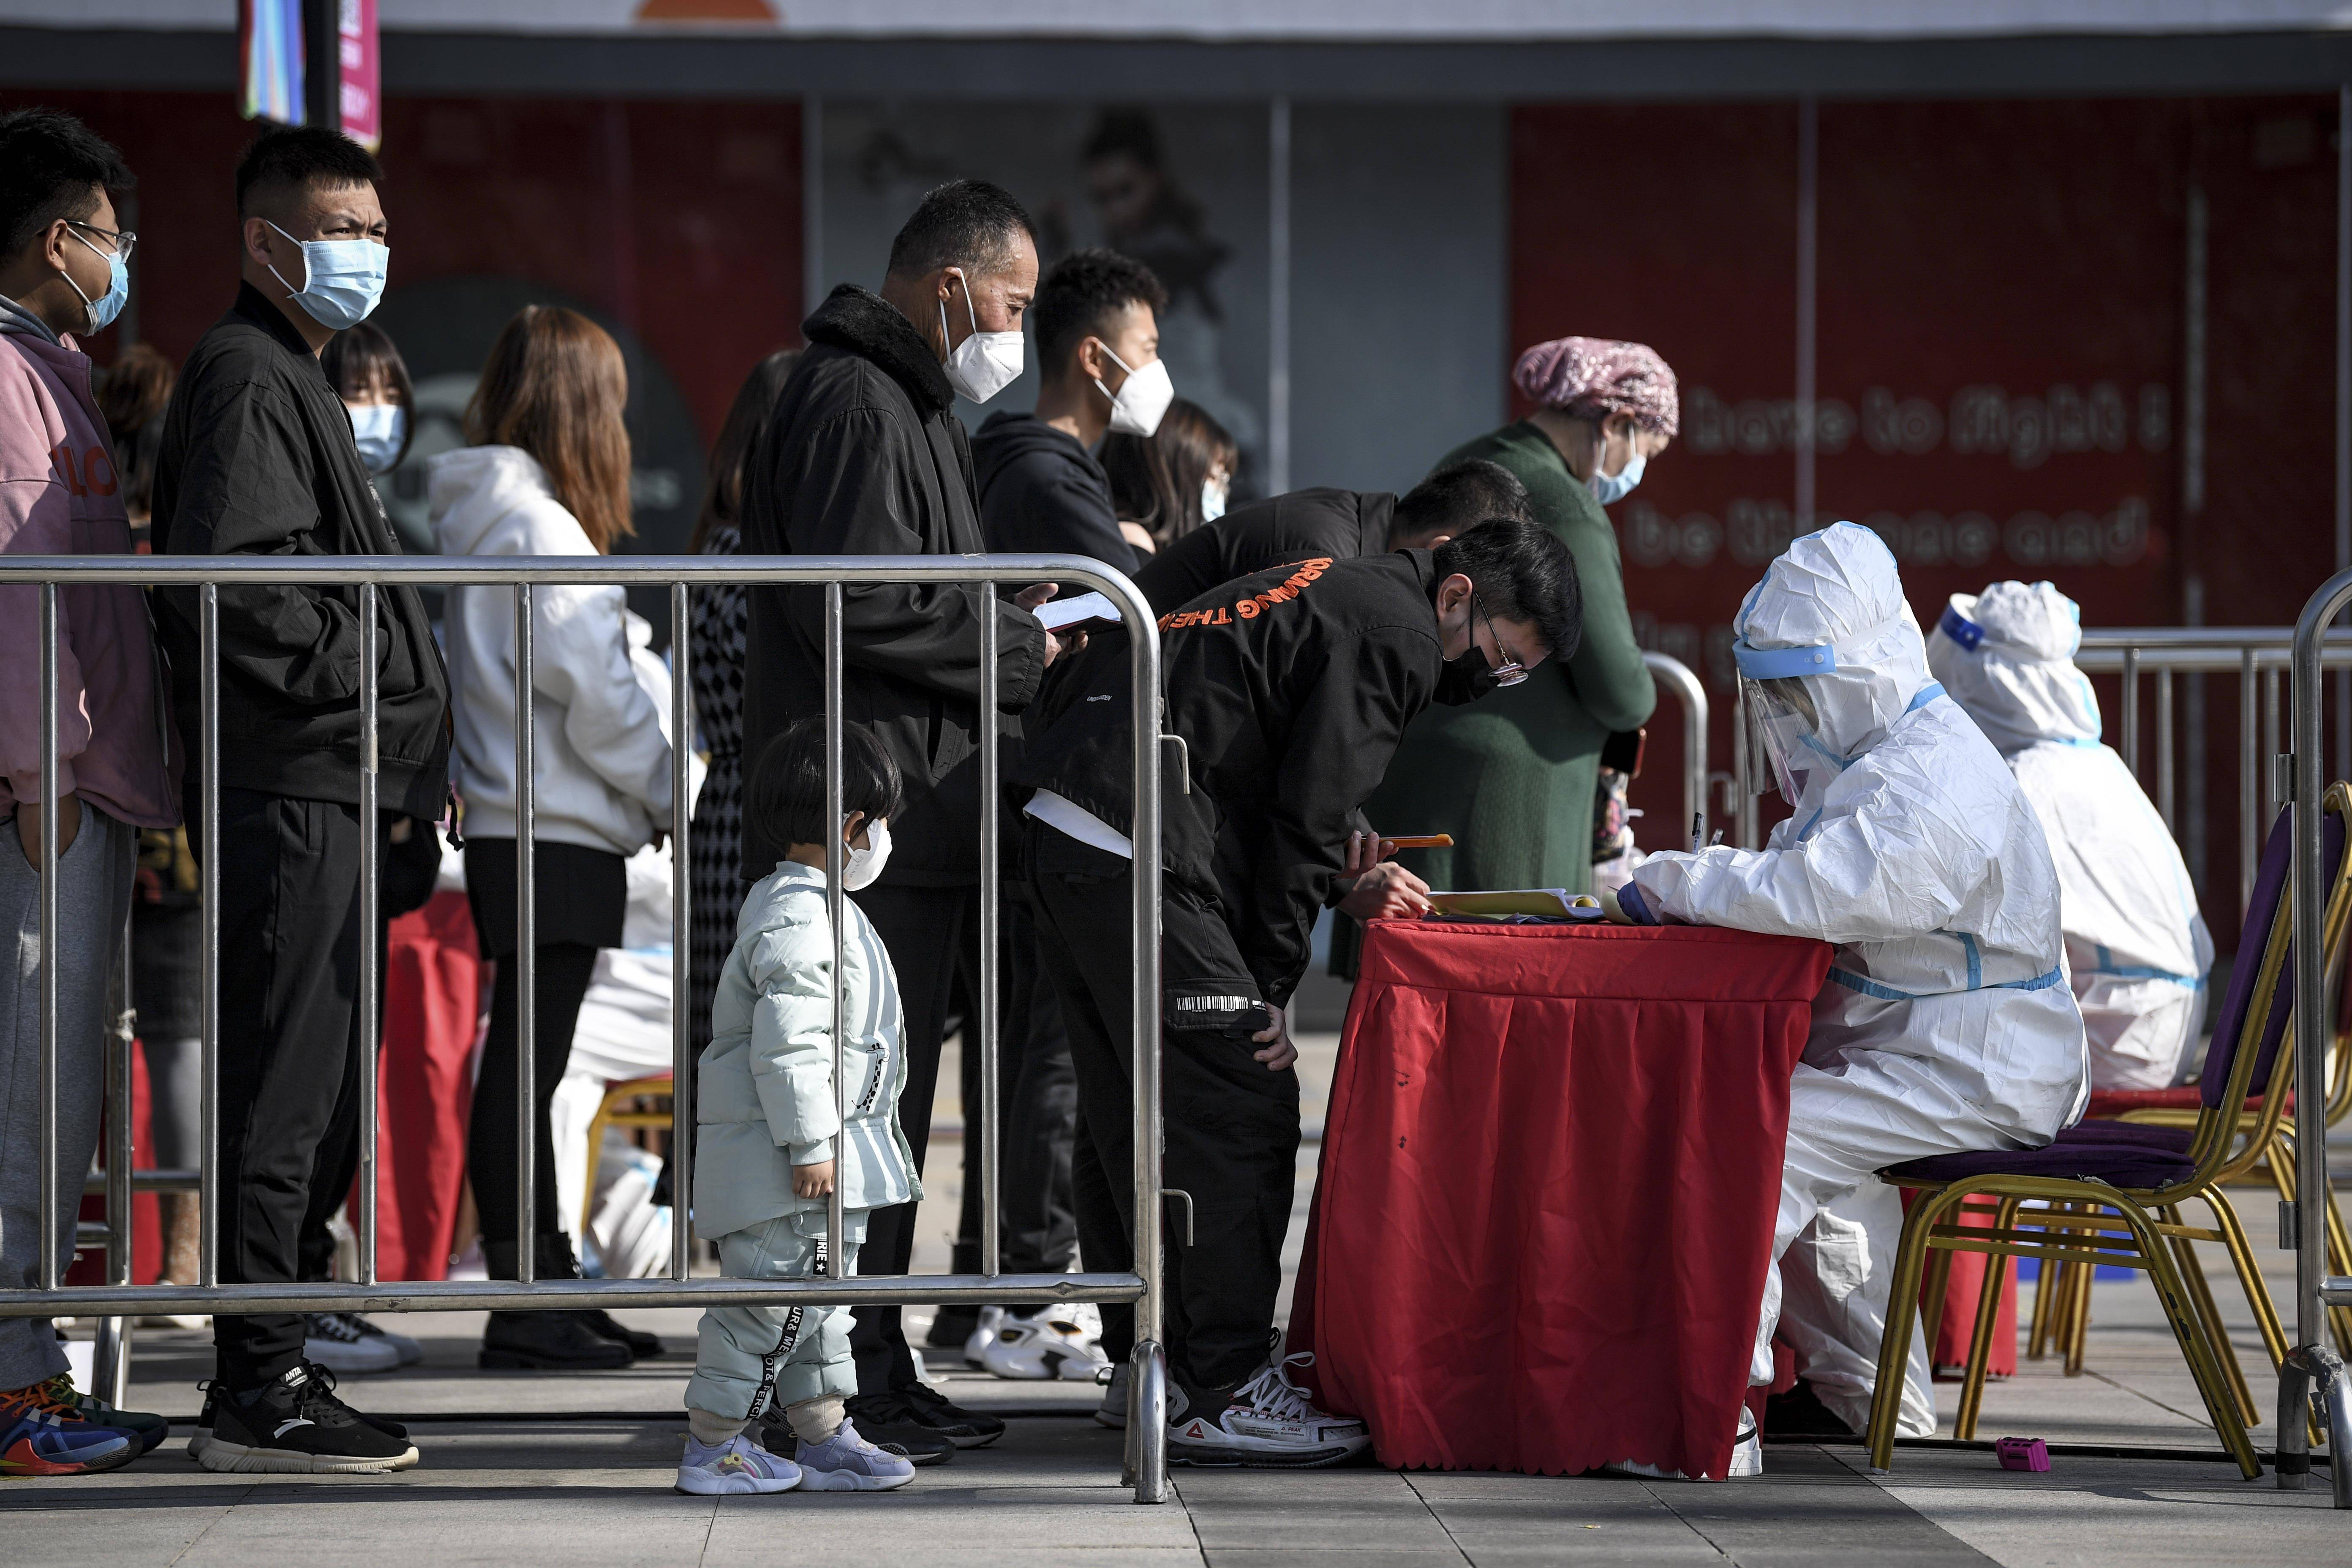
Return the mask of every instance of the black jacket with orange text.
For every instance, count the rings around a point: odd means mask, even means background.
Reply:
[[[1160,618],[1165,729],[1186,742],[1161,746],[1162,868],[1220,910],[1266,1001],[1286,1005],[1307,963],[1312,923],[1342,862],[1352,816],[1381,781],[1406,725],[1430,704],[1442,669],[1432,553],[1420,549],[1348,560],[1314,559],[1226,583]],[[1061,795],[1132,838],[1133,705],[1126,633],[1098,634],[1070,679],[1051,695],[1055,710],[1033,723],[1024,758],[1011,778],[1020,799],[1039,788]],[[1178,757],[1189,763],[1189,794]]]

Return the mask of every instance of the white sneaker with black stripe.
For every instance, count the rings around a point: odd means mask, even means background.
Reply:
[[[340,1375],[390,1372],[403,1363],[400,1351],[388,1335],[377,1334],[355,1314],[341,1312],[306,1312],[304,1359],[326,1367]]]
[[[1290,1369],[1313,1365],[1313,1352],[1300,1352],[1269,1362],[1215,1406],[1205,1398],[1196,1402],[1172,1387],[1168,1458],[1171,1464],[1193,1466],[1297,1468],[1332,1467],[1352,1458],[1370,1447],[1368,1426],[1359,1418],[1331,1415],[1313,1407],[1306,1392],[1290,1380]]]
[[[1759,1427],[1753,1413],[1743,1407],[1732,1454],[1724,1479],[1748,1479],[1763,1474]],[[1603,1467],[1603,1473],[1654,1479],[1675,1480],[1707,1479],[1652,1465],[1624,1459]]]

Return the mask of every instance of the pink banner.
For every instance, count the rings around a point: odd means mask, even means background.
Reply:
[[[340,0],[338,31],[341,126],[346,133],[373,152],[381,149],[383,126],[377,0]]]

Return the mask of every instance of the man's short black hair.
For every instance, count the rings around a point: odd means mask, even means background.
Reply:
[[[239,219],[256,216],[255,198],[269,201],[315,182],[334,187],[365,184],[381,187],[384,174],[375,157],[344,133],[319,127],[272,128],[256,139],[242,155],[236,170],[235,191]]]
[[[1035,330],[1040,373],[1050,380],[1059,378],[1075,351],[1087,335],[1101,336],[1111,329],[1111,317],[1129,306],[1140,303],[1158,312],[1166,309],[1167,292],[1148,266],[1108,248],[1097,247],[1076,251],[1055,264],[1044,278],[1027,314]]]
[[[755,823],[771,844],[782,847],[827,843],[825,785],[825,724],[822,716],[811,716],[794,723],[762,748],[751,774],[749,804]],[[896,816],[902,803],[902,778],[891,754],[870,731],[853,722],[843,725],[842,814],[864,812],[866,824]]]
[[[1472,581],[1480,606],[1490,618],[1525,621],[1536,627],[1550,657],[1564,661],[1575,653],[1581,637],[1581,594],[1574,560],[1565,544],[1542,525],[1528,519],[1496,519],[1475,524],[1435,549],[1433,560],[1439,581],[1458,573]]]
[[[1514,474],[1496,462],[1472,458],[1434,471],[1396,502],[1388,540],[1391,549],[1441,534],[1456,534],[1481,521],[1496,518],[1525,520],[1531,516],[1526,487]]]
[[[920,278],[945,267],[961,267],[971,278],[986,276],[1004,265],[1013,252],[1015,233],[1034,238],[1034,226],[1018,202],[1003,188],[982,180],[956,180],[936,187],[925,196],[892,241],[887,270],[894,277]]]
[[[71,115],[55,110],[34,108],[0,114],[0,261],[11,260],[58,219],[85,220],[97,209],[99,191],[128,191],[136,181],[116,149]]]

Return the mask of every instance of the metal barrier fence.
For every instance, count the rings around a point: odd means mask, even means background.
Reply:
[[[2326,1276],[2326,1205],[2333,1205],[2324,1116],[2315,1110],[2296,1143],[2297,1196],[2292,1206],[2296,1258],[2295,1346],[2281,1367],[2276,1480],[2281,1489],[2299,1489],[2306,1484],[2310,1467],[2307,1414],[2322,1415],[2328,1436],[2333,1501],[2336,1510],[2352,1509],[2352,1380],[2342,1359],[2326,1344],[2326,1307],[2352,1304],[2352,1279]],[[2332,576],[2308,601],[2292,634],[2292,750],[2278,771],[2293,813],[2292,920],[2297,936],[2323,931],[2326,893],[2323,884],[2323,798],[2327,781],[2323,747],[2323,664],[2336,663],[2346,639],[2327,635],[2326,627],[2352,600],[2352,570]],[[2326,1105],[2326,1058],[2338,1009],[2313,1000],[2327,998],[2326,954],[2319,940],[2298,940],[2294,946],[2296,1097],[2303,1108]]]
[[[1664,847],[1682,847],[1682,835],[1695,820],[1704,823],[1709,778],[1708,764],[1709,700],[1703,683],[1689,667],[1668,654],[1644,650],[1643,661],[1659,686],[1675,693],[1682,711],[1684,725],[1684,801],[1672,839],[1664,841]]]
[[[41,1261],[36,1290],[0,1290],[0,1316],[90,1316],[101,1319],[102,1384],[121,1394],[131,1315],[200,1313],[803,1304],[1134,1302],[1136,1320],[1126,1470],[1139,1503],[1165,1501],[1167,1370],[1162,1348],[1159,855],[1134,857],[1134,1271],[1013,1276],[1002,1273],[998,1218],[998,753],[995,615],[981,617],[981,994],[978,1013],[984,1227],[980,1274],[773,1280],[691,1277],[689,1048],[691,657],[688,589],[718,584],[824,586],[827,798],[832,820],[841,821],[844,584],[982,583],[992,611],[998,584],[1077,583],[1108,595],[1129,627],[1135,714],[1132,841],[1152,847],[1160,841],[1159,638],[1150,605],[1126,577],[1088,558],[1060,555],[977,556],[285,559],[15,557],[0,559],[0,584],[39,586],[42,674],[40,990]],[[219,998],[219,589],[299,586],[356,588],[361,640],[361,822],[376,824],[379,604],[383,586],[510,586],[514,593],[518,888],[518,1280],[381,1281],[376,1278],[379,857],[374,831],[360,834],[360,1152],[357,1282],[222,1283],[217,1268]],[[672,1184],[676,1202],[669,1279],[535,1279],[534,773],[533,590],[541,586],[620,584],[669,589],[674,800],[672,908]],[[185,739],[199,760],[201,829],[201,1103],[197,1170],[131,1175],[128,1005],[118,1010],[107,1062],[106,1225],[76,1232],[80,1243],[107,1250],[109,1285],[65,1287],[52,1239],[60,1197],[57,1153],[58,589],[69,584],[195,588],[198,601],[200,735]],[[202,1194],[197,1285],[131,1284],[131,1194],[190,1186]],[[842,973],[842,846],[836,834],[827,853],[835,976]],[[841,1096],[842,995],[834,999],[835,1088]],[[829,1234],[844,1234],[843,1193],[837,1182],[828,1205]]]

